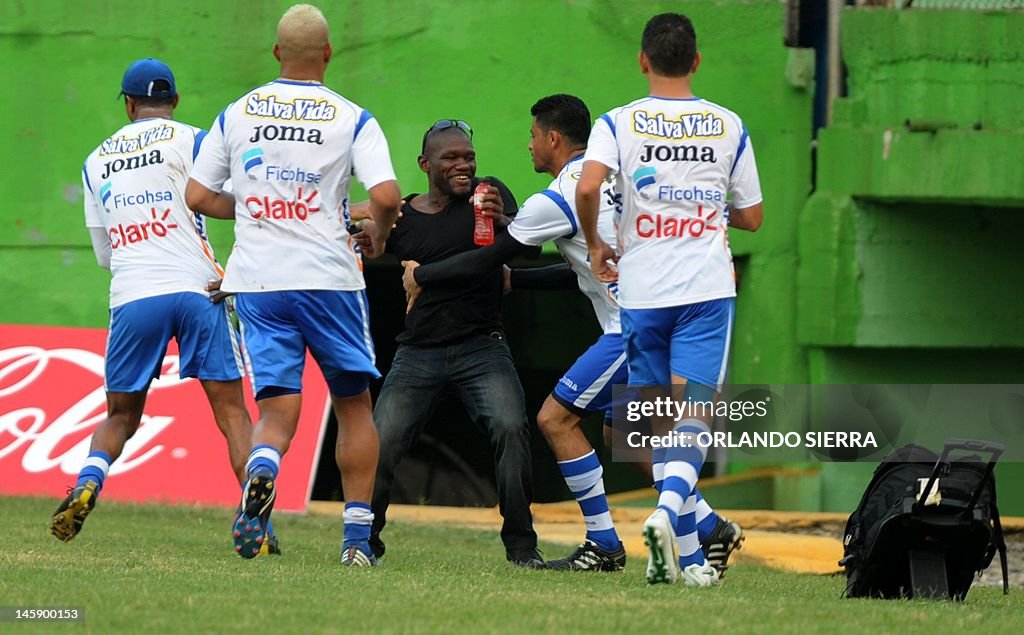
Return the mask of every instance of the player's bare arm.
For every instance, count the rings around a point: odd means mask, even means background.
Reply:
[[[101,268],[111,270],[111,259],[112,251],[106,231],[102,228],[89,228],[90,237],[94,252],[97,258],[97,262]]]
[[[596,276],[603,282],[614,282],[617,278],[617,273],[608,263],[617,261],[617,257],[613,249],[599,235],[597,225],[599,210],[599,201],[602,184],[608,173],[608,167],[596,161],[585,161],[576,193],[577,212],[580,218],[581,228],[585,236],[590,254],[590,265]]]
[[[186,188],[186,205],[191,209],[208,217],[232,221],[235,217],[235,199],[233,194],[225,192],[214,192],[194,179],[190,179]]]
[[[756,232],[761,227],[763,220],[763,203],[759,203],[743,208],[730,208],[729,221],[729,227],[752,232]]]
[[[385,243],[398,216],[401,200],[399,189],[395,180],[389,180],[377,184],[369,190],[368,214],[373,223],[371,227],[363,228],[370,241],[372,249],[364,254],[373,259],[384,252]]]

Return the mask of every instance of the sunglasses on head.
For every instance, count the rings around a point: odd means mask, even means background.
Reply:
[[[455,119],[442,119],[434,123],[424,134],[423,138],[422,151],[425,151],[425,144],[430,134],[446,130],[452,128],[457,128],[463,132],[472,140],[473,134],[473,130],[467,122]]]

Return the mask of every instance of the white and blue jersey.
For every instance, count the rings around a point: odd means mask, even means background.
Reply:
[[[237,336],[224,304],[211,304],[205,290],[206,283],[223,275],[206,235],[203,218],[185,207],[183,190],[205,133],[197,128],[168,119],[151,117],[128,124],[103,141],[86,159],[83,169],[86,227],[102,230],[109,241],[111,270],[110,301],[111,313],[106,355],[105,380],[107,391],[129,393],[144,390],[160,373],[169,339],[175,338],[179,345],[179,376],[221,381],[239,380],[243,368]]]
[[[86,227],[103,229],[109,241],[111,270],[110,307],[116,307],[137,299],[178,292],[194,292],[206,295],[205,286],[210,280],[218,279],[223,275],[206,235],[203,217],[187,209],[184,200],[184,192],[194,159],[205,134],[202,130],[170,119],[150,118],[137,120],[123,127],[101,143],[87,158],[83,167],[84,202]]]
[[[321,84],[280,79],[255,89],[228,106],[214,121],[197,158],[191,177],[212,191],[219,192],[230,177],[235,199],[235,245],[227,264],[222,290],[236,292],[325,289],[350,291],[365,289],[360,260],[347,230],[349,186],[353,173],[367,190],[395,178],[387,143],[379,125],[370,113]]]
[[[582,156],[567,163],[546,190],[531,196],[522,206],[507,230],[514,239],[524,245],[537,246],[552,240],[562,256],[577,276],[579,288],[591,302],[604,333],[620,333],[617,283],[607,284],[598,280],[590,268],[586,241],[581,230],[576,209],[575,195],[582,168]],[[599,233],[614,245],[617,195],[611,183],[605,183],[602,189],[598,225]]]
[[[382,182],[395,180],[387,143],[378,122],[365,110],[319,83],[279,79],[254,89],[229,106],[217,117],[199,153],[191,178],[215,192],[230,178],[235,199],[235,245],[226,267],[223,289],[237,294],[237,305],[258,397],[299,391],[306,347],[316,359],[335,397],[361,393],[368,377],[377,377],[369,328],[361,260],[347,231],[349,186],[353,174],[368,191]]]
[[[762,199],[753,148],[744,125],[736,114],[707,100],[646,97],[603,114],[593,126],[584,160],[604,164],[614,176],[623,201],[618,231],[618,279],[623,331],[628,356],[631,385],[669,384],[673,375],[716,388],[724,381],[733,319],[735,281],[727,234],[726,203],[740,209],[759,204]]]
[[[735,281],[728,241],[725,208],[728,200],[737,210],[760,203],[762,199],[753,147],[743,123],[735,113],[703,99],[669,99],[648,96],[599,116],[592,129],[584,161],[599,161],[616,177],[617,191],[622,195],[622,211],[618,229],[620,305],[627,309],[672,307],[735,296]]]
[[[580,157],[567,163],[546,190],[532,196],[526,201],[507,230],[513,238],[525,245],[535,246],[552,240],[562,256],[577,275],[579,288],[591,302],[604,334],[573,365],[560,380],[553,391],[554,397],[567,409],[581,416],[588,412],[611,410],[612,385],[627,383],[628,375],[622,339],[616,283],[606,284],[596,279],[589,265],[588,251],[576,211],[575,193],[582,167]],[[617,195],[611,183],[606,183],[602,189],[598,226],[600,233],[607,240],[614,243]]]

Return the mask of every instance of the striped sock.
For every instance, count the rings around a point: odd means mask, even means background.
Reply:
[[[615,551],[621,543],[613,525],[602,479],[603,469],[593,449],[587,454],[569,461],[560,461],[558,465],[567,484],[577,501],[583,514],[587,530],[586,539],[596,543],[602,550]]]
[[[685,545],[686,549],[680,549],[680,563],[692,564],[704,562],[696,534],[695,497],[691,504],[687,504],[696,486],[699,474],[707,451],[694,442],[689,448],[679,442],[666,450],[664,479],[658,502],[658,508],[665,510],[671,523],[675,526],[681,547]],[[698,419],[690,418],[679,422],[673,431],[678,435],[689,433],[693,435],[708,431],[707,425]],[[696,543],[696,550],[691,550],[691,543]]]
[[[343,551],[354,545],[367,554],[372,554],[368,542],[374,517],[369,504],[361,502],[346,502],[343,514]]]
[[[95,450],[90,452],[79,473],[76,483],[76,487],[83,486],[86,482],[91,480],[98,483],[97,494],[102,488],[107,475],[112,461],[109,455],[102,451]]]
[[[691,495],[685,503],[682,511],[678,517],[678,521],[676,525],[676,538],[679,557],[679,565],[682,569],[692,564],[703,564],[705,560],[700,546],[694,509],[696,504],[694,495]]]
[[[652,472],[654,481],[653,486],[657,492],[661,492],[664,480],[664,476],[665,448],[660,447],[652,449]]]
[[[259,445],[254,447],[249,456],[246,466],[246,475],[251,478],[258,473],[264,473],[269,472],[272,478],[276,478],[279,471],[281,456],[280,452],[274,447],[267,445]]]
[[[717,514],[706,501],[699,491],[695,489],[694,494],[696,498],[695,515],[699,540],[706,540],[714,531],[718,524],[719,518]]]

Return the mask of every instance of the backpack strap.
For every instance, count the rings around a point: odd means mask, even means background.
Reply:
[[[999,555],[1002,572],[1003,588],[1004,595],[1007,595],[1009,587],[1008,580],[1007,553],[1007,547],[1005,541],[998,508],[996,503],[995,486],[995,482],[993,478],[992,482],[993,488],[993,493],[991,505],[991,517],[993,522],[994,538]]]

